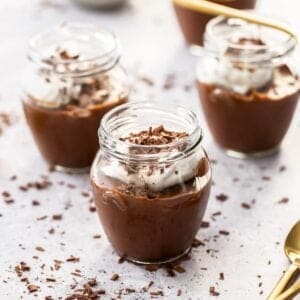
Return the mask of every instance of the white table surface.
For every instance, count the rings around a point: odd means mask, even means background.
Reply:
[[[209,287],[214,285],[220,294],[219,299],[264,299],[288,264],[282,250],[285,237],[289,229],[300,218],[300,113],[299,108],[279,155],[266,159],[254,161],[242,161],[228,158],[215,146],[205,124],[195,89],[185,92],[183,86],[193,83],[195,60],[187,51],[168,0],[135,0],[124,10],[107,13],[86,11],[66,0],[56,1],[18,0],[1,0],[0,8],[0,112],[11,112],[18,117],[18,121],[0,136],[0,274],[0,299],[41,299],[50,294],[54,299],[63,298],[70,293],[70,286],[76,279],[80,284],[95,276],[106,293],[103,299],[113,299],[121,288],[135,288],[136,293],[122,296],[122,299],[150,299],[150,294],[139,291],[152,280],[154,284],[149,291],[163,290],[165,296],[161,299],[177,299],[178,288],[182,290],[181,299],[210,299]],[[204,145],[210,157],[218,162],[213,165],[214,184],[205,218],[210,223],[210,227],[199,231],[198,238],[205,241],[206,246],[193,249],[190,260],[182,263],[187,272],[170,278],[162,268],[154,273],[126,262],[118,265],[118,259],[106,239],[96,214],[89,211],[88,198],[82,197],[81,192],[89,190],[88,176],[74,176],[56,173],[48,174],[48,168],[38,153],[23,117],[20,104],[20,81],[25,62],[26,43],[29,37],[40,30],[63,21],[71,20],[95,22],[113,30],[120,38],[124,49],[123,62],[133,77],[147,76],[155,80],[155,84],[152,88],[136,80],[134,94],[139,98],[157,99],[171,105],[182,104],[198,113],[205,132]],[[274,14],[289,21],[300,30],[299,0],[260,0],[259,9],[269,14]],[[40,287],[39,293],[29,295],[25,285],[15,274],[14,268],[22,260],[32,267],[26,275],[30,282]],[[42,174],[49,175],[53,184],[50,188],[40,191],[33,189],[27,192],[20,191],[19,186],[33,180],[39,180]],[[81,258],[79,263],[64,263],[59,271],[50,270],[54,259],[64,260],[71,255]],[[166,77],[170,73],[176,73],[176,88],[166,91],[161,88]],[[9,191],[16,202],[6,205],[1,196],[3,190]],[[254,198],[256,202],[249,211],[241,207],[242,202],[250,203]],[[214,198],[221,193],[227,194],[229,199],[222,203]],[[212,239],[222,229],[228,230],[230,235]],[[62,221],[52,221],[51,216],[58,213],[64,214]],[[82,270],[83,278],[70,275],[76,269]],[[110,276],[117,272],[120,276],[119,281],[111,281]],[[56,283],[46,282],[46,277],[56,277]],[[289,203],[277,204],[284,197],[289,197]],[[212,221],[211,215],[217,211],[223,212]],[[31,206],[34,199],[40,201],[41,206]],[[67,188],[67,182],[76,185],[76,189]],[[219,280],[219,272],[224,272],[225,280]],[[34,249],[38,246],[45,248],[44,253]],[[281,165],[286,166],[286,171],[278,172]],[[102,234],[100,239],[93,239],[94,234]],[[17,175],[17,181],[8,180],[13,175]],[[51,235],[47,231],[54,227],[55,233]],[[263,181],[262,176],[269,176],[271,180]],[[41,216],[48,216],[45,220],[37,221]],[[58,181],[65,181],[65,185],[59,185]],[[238,176],[239,182],[232,182]],[[208,255],[206,249],[213,249]],[[44,271],[40,268],[45,263]]]

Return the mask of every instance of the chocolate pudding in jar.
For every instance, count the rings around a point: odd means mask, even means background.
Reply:
[[[278,150],[291,122],[298,101],[300,84],[298,76],[294,70],[291,54],[296,45],[296,41],[284,33],[247,23],[241,20],[218,17],[209,23],[206,30],[204,51],[199,63],[197,71],[197,84],[204,113],[209,127],[217,143],[225,150],[228,155],[241,158],[252,157],[263,157],[274,153]]]
[[[125,72],[118,64],[120,57],[120,46],[114,35],[93,25],[84,23],[64,23],[64,24],[33,37],[30,42],[30,47],[28,56],[31,62],[24,81],[24,91],[22,99],[25,116],[35,141],[42,155],[49,164],[59,170],[71,172],[77,172],[86,171],[90,166],[99,148],[97,131],[102,117],[107,112],[117,106],[126,102],[128,91]]]
[[[203,13],[198,12],[186,7],[182,4],[182,0],[173,0],[173,4],[179,25],[187,43],[190,45],[203,46],[203,37],[205,30],[206,24],[214,17]],[[254,9],[256,2],[256,0],[209,0],[212,2],[219,4],[225,5],[233,8],[240,9]]]
[[[207,156],[201,145],[202,135],[197,118],[193,113],[181,108],[161,108],[161,104],[141,102],[123,105],[111,111],[103,117],[99,131],[100,150],[93,164],[91,171],[91,181],[94,198],[101,223],[111,244],[120,256],[138,263],[163,263],[177,259],[188,252],[195,236],[200,227],[206,208],[211,186],[211,170]]]

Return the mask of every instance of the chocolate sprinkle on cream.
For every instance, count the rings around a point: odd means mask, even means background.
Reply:
[[[149,129],[147,130],[141,131],[138,133],[131,133],[127,136],[123,138],[120,139],[120,140],[128,142],[132,144],[141,145],[164,145],[172,143],[178,141],[183,138],[187,137],[189,135],[185,132],[181,132],[169,131],[165,129],[163,125],[161,125],[155,128],[149,127]]]

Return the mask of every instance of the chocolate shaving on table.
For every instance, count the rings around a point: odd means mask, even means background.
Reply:
[[[39,286],[33,284],[29,284],[27,287],[27,288],[29,292],[29,293],[33,293],[39,291]]]
[[[112,275],[110,279],[112,281],[117,281],[119,279],[119,275],[115,273],[115,274]]]
[[[3,112],[0,112],[0,135],[2,135],[2,134],[7,127],[11,126],[15,123],[17,118],[14,115]]]
[[[102,295],[105,295],[106,293],[104,289],[95,289],[96,286],[98,286],[96,279],[92,279],[87,282],[83,284],[82,288],[76,289],[73,294],[70,295],[65,298],[65,300],[95,300],[100,299],[101,294]]]
[[[282,198],[282,199],[277,202],[280,204],[285,204],[289,202],[289,198],[285,197]]]
[[[228,198],[229,197],[225,194],[221,193],[222,194],[216,195],[216,199],[221,202],[225,202]]]
[[[220,294],[221,293],[217,292],[215,287],[213,286],[212,285],[209,289],[209,292],[211,296],[219,296]]]
[[[210,225],[211,224],[207,221],[202,221],[201,226],[201,228],[208,228]]]
[[[241,204],[242,208],[247,209],[251,209],[251,205],[247,203],[243,203]]]

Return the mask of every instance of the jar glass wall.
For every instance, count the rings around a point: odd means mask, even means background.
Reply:
[[[59,170],[75,172],[85,170],[90,166],[99,147],[97,133],[100,121],[103,115],[111,109],[125,102],[128,95],[128,89],[125,71],[119,66],[120,52],[119,42],[114,35],[93,25],[84,23],[66,23],[62,25],[44,32],[32,38],[30,42],[28,55],[30,62],[24,81],[24,90],[22,101],[26,118],[36,143],[42,155],[49,164]]]
[[[119,255],[133,261],[140,263],[160,263],[173,260],[187,253],[200,226],[206,208],[211,186],[211,170],[207,156],[201,145],[202,135],[198,119],[193,113],[182,108],[162,108],[159,104],[142,102],[122,105],[108,113],[102,120],[99,131],[100,145],[100,150],[92,166],[91,176],[94,198],[99,216],[108,238]]]
[[[205,43],[197,69],[197,84],[204,113],[210,129],[216,141],[229,155],[237,157],[262,157],[273,153],[277,151],[290,125],[299,98],[299,78],[295,71],[295,66],[292,53],[296,45],[296,41],[284,33],[245,22],[238,19],[227,19],[222,16],[214,19],[208,24],[205,35]]]

